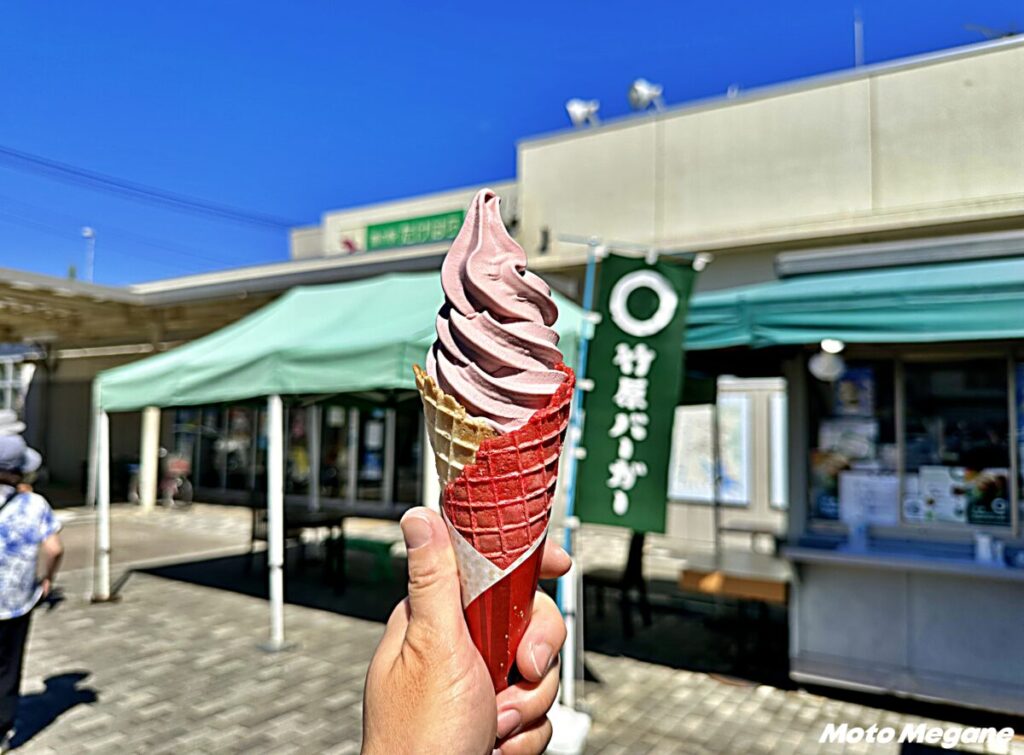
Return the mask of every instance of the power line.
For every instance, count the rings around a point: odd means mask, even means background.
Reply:
[[[102,219],[90,219],[31,203],[0,193],[0,216],[6,216],[14,222],[30,227],[34,227],[64,238],[78,237],[80,228],[89,225],[93,225],[100,229],[104,237],[119,238],[153,248],[180,254],[204,262],[222,265],[245,265],[251,261],[231,255],[216,257],[214,252],[157,239],[110,224]],[[73,233],[64,229],[65,225],[73,229]]]
[[[291,228],[302,223],[262,213],[254,212],[219,204],[104,174],[0,145],[0,163],[10,168],[39,175],[140,201],[159,205],[180,211],[278,230]]]
[[[125,237],[130,240],[134,238],[135,243],[172,252],[176,254],[209,264],[224,265],[224,259],[216,259],[179,246],[161,243],[133,233],[104,225],[102,229],[105,235]],[[41,221],[0,208],[0,223],[9,223],[21,226],[70,241],[78,239],[78,233],[69,231],[61,226]],[[144,260],[161,265],[167,269],[177,271],[188,270],[183,264],[174,264],[173,258],[140,254],[137,250],[123,251],[114,246],[105,248],[104,253]]]

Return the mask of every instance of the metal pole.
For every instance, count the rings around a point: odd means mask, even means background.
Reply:
[[[86,255],[86,263],[85,280],[91,284],[94,280],[95,245],[96,241],[95,232],[91,227],[86,227],[82,229],[82,233],[86,241],[87,246]]]
[[[348,494],[347,499],[350,504],[355,504],[357,497],[357,489],[359,441],[359,428],[360,414],[358,409],[350,408],[348,418],[348,450],[347,460]]]
[[[854,19],[854,41],[855,67],[862,67],[864,64],[864,47],[863,24],[859,9],[856,9]]]
[[[110,555],[111,551],[110,536],[109,423],[109,418],[107,412],[99,411],[95,414],[97,430],[97,497],[96,542],[94,580],[92,602],[104,602],[110,600]]]
[[[720,458],[719,416],[718,405],[718,393],[716,384],[715,401],[711,406],[711,421],[712,473],[712,505],[714,536],[714,555],[716,563],[720,557],[721,551],[721,519],[720,496],[721,471]]]
[[[284,551],[283,547],[284,523],[284,488],[283,484],[284,466],[283,407],[280,395],[273,395],[268,398],[268,418],[267,422],[268,442],[267,474],[268,484],[268,558],[270,613],[270,637],[266,647],[272,651],[280,650],[284,646],[283,579]]]
[[[390,407],[385,409],[384,449],[382,491],[382,502],[386,505],[394,505],[395,473],[396,420],[396,410]]]
[[[320,498],[321,444],[321,407],[317,405],[312,405],[307,408],[306,425],[307,423],[308,455],[310,467],[309,480],[309,510],[318,511],[321,506]]]
[[[574,708],[576,703],[576,671],[577,649],[583,647],[577,632],[578,612],[578,578],[579,574],[577,564],[573,562],[568,573],[559,579],[559,593],[561,600],[561,608],[567,632],[563,650],[564,660],[561,671],[561,703],[567,707]],[[572,516],[565,519],[565,528],[570,540],[570,553],[575,544],[576,535],[579,525],[578,517]]]
[[[574,505],[578,462],[577,453],[583,432],[582,390],[579,382],[585,380],[587,361],[592,324],[590,317],[592,311],[598,251],[598,244],[593,239],[588,247],[583,300],[584,329],[580,336],[577,365],[577,386],[574,393],[568,442],[566,450],[569,454],[567,468],[564,546],[570,555],[574,555],[575,533],[580,521],[574,516]],[[576,703],[575,685],[578,668],[582,670],[582,641],[577,644],[576,623],[578,614],[582,614],[579,584],[580,567],[577,555],[569,572],[558,580],[558,603],[566,622],[568,633],[562,656],[562,704],[572,709]]]
[[[583,423],[582,408],[582,397],[583,391],[579,383],[585,379],[591,331],[590,315],[592,311],[598,246],[593,240],[588,247],[587,263],[583,299],[582,303],[584,323],[584,331],[580,335],[577,364],[577,385],[574,393],[567,449],[569,455],[567,468],[566,495],[566,518],[574,516],[574,503],[576,486],[577,456],[578,444],[582,438]],[[566,529],[563,540],[564,547],[571,553],[570,532]]]

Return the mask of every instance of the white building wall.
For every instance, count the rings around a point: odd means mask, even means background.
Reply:
[[[885,232],[927,233],[936,226],[985,220],[1024,224],[1024,40],[1012,40],[768,89],[664,112],[639,115],[603,126],[524,141],[519,146],[519,186],[523,212],[520,240],[529,254],[540,257],[543,238],[549,238],[543,268],[579,263],[580,246],[559,242],[559,236],[598,236],[604,240],[721,251],[720,260],[744,247],[768,255],[793,244],[847,243]],[[708,289],[716,263],[700,284]]]

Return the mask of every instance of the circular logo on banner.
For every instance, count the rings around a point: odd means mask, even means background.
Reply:
[[[667,279],[659,273],[642,269],[623,276],[614,286],[610,295],[609,309],[613,322],[627,334],[637,337],[647,337],[656,334],[669,325],[675,315],[678,304],[678,295]],[[646,288],[654,292],[658,299],[657,309],[650,318],[642,320],[635,318],[628,310],[628,298],[635,290]]]

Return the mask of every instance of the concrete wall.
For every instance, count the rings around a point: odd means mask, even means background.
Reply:
[[[719,251],[718,258],[699,283],[704,290],[771,278],[771,255],[787,245],[845,243],[899,233],[927,235],[939,226],[979,221],[1024,225],[1024,99],[1019,92],[1024,76],[1024,43],[1013,41],[753,92],[734,100],[717,100],[655,114],[643,114],[594,129],[582,129],[522,142],[519,147],[519,180],[522,215],[520,241],[537,262],[545,234],[552,240],[541,264],[546,268],[579,260],[581,247],[557,242],[559,235],[595,236],[611,241]],[[727,261],[740,250],[747,255],[742,261]]]
[[[1024,658],[1019,650],[1019,617],[1024,614],[1024,595],[1021,581],[844,566],[801,564],[794,585],[791,619],[791,663],[795,679],[817,683],[827,679],[842,686],[860,686],[889,693],[907,694],[1024,715]]]
[[[26,408],[27,439],[42,453],[51,483],[60,491],[61,500],[70,497],[84,485],[83,464],[88,458],[92,380],[98,372],[147,356],[147,355],[58,360],[54,372],[40,364],[28,396]],[[111,459],[138,457],[142,416],[138,412],[111,414]]]

